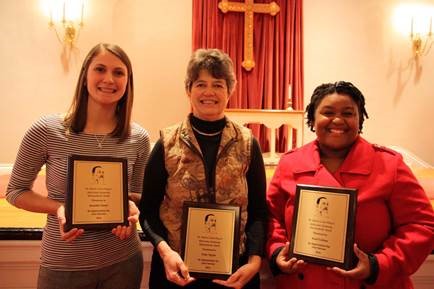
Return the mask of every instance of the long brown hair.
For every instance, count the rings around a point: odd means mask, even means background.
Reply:
[[[126,53],[118,46],[114,44],[100,43],[91,49],[84,61],[82,65],[72,103],[64,121],[69,130],[75,133],[79,133],[83,131],[85,127],[87,119],[87,115],[88,91],[86,86],[87,80],[86,78],[89,67],[94,57],[95,57],[104,51],[108,51],[118,57],[127,67],[128,79],[126,89],[124,94],[117,104],[116,111],[117,125],[111,133],[112,136],[119,137],[121,141],[130,135],[130,126],[132,106],[134,97],[132,65]]]

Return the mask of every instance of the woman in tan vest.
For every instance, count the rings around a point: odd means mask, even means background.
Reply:
[[[260,288],[259,279],[259,271],[265,243],[267,211],[265,200],[266,179],[262,156],[259,145],[250,130],[229,120],[224,114],[224,110],[233,91],[236,83],[232,62],[228,55],[216,49],[199,49],[193,53],[188,66],[185,87],[191,105],[192,111],[183,122],[162,130],[160,138],[154,147],[145,173],[143,192],[140,204],[140,224],[155,248],[152,260],[149,284],[149,289],[174,288]],[[184,201],[240,206],[239,264],[226,280],[207,278],[193,278],[181,256],[181,241],[182,211]],[[218,235],[219,225],[218,218],[213,225]]]

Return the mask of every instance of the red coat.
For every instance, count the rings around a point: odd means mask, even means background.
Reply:
[[[375,284],[365,288],[404,289],[414,288],[409,276],[415,272],[434,248],[434,216],[433,209],[424,191],[410,170],[403,161],[401,155],[389,149],[370,144],[360,136],[339,169],[332,175],[320,162],[319,153],[316,141],[284,154],[277,167],[267,193],[267,201],[270,213],[267,253],[270,257],[275,250],[285,244],[290,238],[296,183],[340,187],[358,188],[355,234],[355,241],[364,252],[376,254],[379,264],[379,274]],[[305,289],[317,289],[361,288],[361,281],[341,277],[322,266],[308,263],[300,274],[280,274],[276,276],[276,288]]]

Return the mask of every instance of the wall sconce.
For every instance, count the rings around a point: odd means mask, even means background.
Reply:
[[[59,41],[62,45],[66,48],[72,49],[75,45],[75,43],[78,38],[81,29],[84,25],[83,21],[84,11],[84,0],[50,0],[46,3],[48,4],[49,18],[49,27],[54,30]]]
[[[420,56],[427,55],[433,43],[433,33],[432,29],[434,12],[434,6],[421,3],[403,3],[396,7],[394,15],[395,28],[405,37],[410,37],[414,59],[418,60]]]
[[[414,25],[415,25],[414,21],[414,17],[411,18],[411,29],[410,36],[412,43],[413,52],[415,57],[423,56],[427,54],[431,48],[432,44],[433,44],[432,33],[432,15],[429,19],[429,29],[428,31],[424,36],[422,30],[415,31]]]

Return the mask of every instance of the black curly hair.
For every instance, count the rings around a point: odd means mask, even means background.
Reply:
[[[359,112],[359,133],[362,133],[363,124],[365,117],[369,119],[368,114],[365,108],[365,99],[363,95],[359,89],[349,82],[343,81],[339,81],[334,83],[328,83],[322,84],[316,87],[311,97],[310,103],[306,106],[307,120],[307,124],[312,132],[315,129],[313,128],[315,119],[314,115],[317,108],[322,99],[327,95],[335,93],[339,94],[348,95],[357,105]]]

